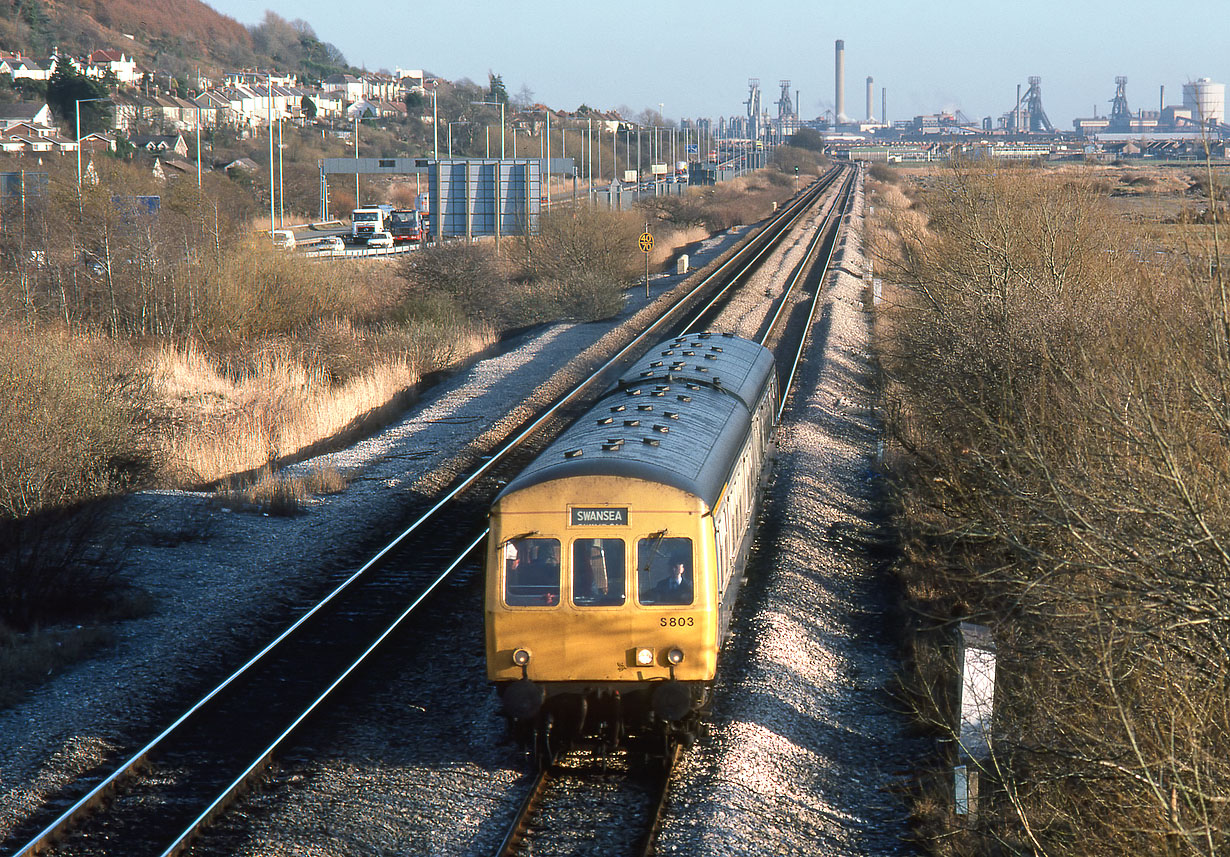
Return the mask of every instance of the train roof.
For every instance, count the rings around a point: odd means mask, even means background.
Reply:
[[[662,342],[633,365],[624,376],[503,489],[496,501],[511,493],[547,481],[585,475],[609,475],[636,478],[671,485],[701,498],[711,509],[716,503],[748,431],[755,407],[775,368],[771,352],[755,342],[728,334],[696,334]]]

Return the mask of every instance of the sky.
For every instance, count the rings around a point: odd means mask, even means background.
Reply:
[[[258,24],[269,10],[288,20],[306,20],[321,40],[334,44],[352,65],[370,70],[421,69],[452,81],[467,78],[485,85],[489,72],[500,74],[511,96],[528,87],[535,101],[569,111],[584,103],[600,109],[660,110],[669,119],[745,115],[749,78],[760,78],[762,105],[775,117],[783,79],[798,91],[802,117],[811,119],[834,107],[834,41],[845,41],[845,108],[853,119],[865,116],[866,77],[874,77],[874,111],[880,119],[881,88],[886,88],[889,120],[958,109],[974,121],[1011,111],[1019,84],[1024,94],[1030,76],[1040,76],[1044,109],[1058,130],[1071,130],[1073,118],[1108,114],[1117,76],[1126,76],[1130,109],[1157,109],[1163,85],[1166,104],[1182,104],[1182,84],[1204,77],[1230,83],[1230,4],[1225,0],[1185,0],[1174,5],[1122,0],[845,0],[839,3],[796,0],[619,0],[603,4],[577,0],[524,0],[348,3],[337,0],[205,0],[211,7],[247,25]]]

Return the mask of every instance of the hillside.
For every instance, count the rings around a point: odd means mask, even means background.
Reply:
[[[117,49],[135,57],[143,68],[156,69],[159,74],[188,75],[198,69],[210,75],[226,69],[258,66],[296,72],[309,79],[318,79],[339,70],[349,70],[344,58],[334,46],[321,42],[304,22],[291,23],[272,15],[251,30],[234,19],[219,13],[200,0],[0,0],[0,48],[45,57],[57,46],[62,52],[77,55],[104,48]]]

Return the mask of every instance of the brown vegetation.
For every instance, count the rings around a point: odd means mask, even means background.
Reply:
[[[958,167],[931,181],[918,209],[904,209],[879,239],[881,265],[901,288],[880,332],[891,438],[888,466],[896,488],[904,553],[900,568],[915,618],[907,690],[918,716],[938,738],[953,737],[940,688],[950,678],[939,646],[960,619],[990,625],[1000,649],[992,757],[985,764],[979,817],[954,817],[932,798],[919,802],[921,831],[936,852],[951,854],[1213,854],[1230,836],[1230,610],[1227,605],[1230,451],[1230,304],[1225,285],[1205,264],[1155,264],[1153,249],[1108,209],[1104,190],[1080,178],[999,166],[995,172]]]

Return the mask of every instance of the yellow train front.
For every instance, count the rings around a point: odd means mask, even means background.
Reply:
[[[707,701],[751,541],[757,496],[772,433],[778,390],[771,353],[758,344],[732,335],[700,334],[667,341],[654,348],[499,494],[490,513],[485,602],[488,677],[498,686],[507,716],[531,734],[564,743],[596,742],[610,747],[629,740],[688,737]]]

